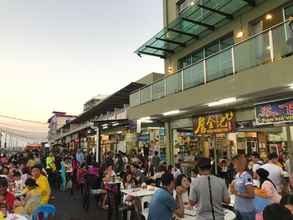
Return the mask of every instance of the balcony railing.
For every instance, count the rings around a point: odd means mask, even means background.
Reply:
[[[130,106],[132,107],[153,101],[169,95],[175,94],[200,85],[206,84],[212,81],[229,76],[250,68],[260,65],[276,61],[293,53],[293,32],[289,26],[289,21],[285,21],[251,37],[245,40],[208,57],[177,72],[139,90],[130,95]]]

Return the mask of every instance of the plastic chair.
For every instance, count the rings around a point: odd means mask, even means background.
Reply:
[[[50,214],[51,216],[55,216],[56,210],[55,206],[54,206],[50,204],[46,204],[48,205],[43,205],[38,207],[38,208],[34,210],[32,216],[32,220],[40,220],[39,217],[40,214],[44,216],[43,217],[42,220],[49,220],[49,218]]]

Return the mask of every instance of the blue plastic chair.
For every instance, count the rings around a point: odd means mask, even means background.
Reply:
[[[55,206],[50,204],[46,204],[48,205],[44,205],[40,206],[33,211],[32,216],[32,220],[39,220],[39,215],[42,214],[43,216],[43,220],[49,220],[49,216],[52,215],[50,216],[55,216],[56,210]]]

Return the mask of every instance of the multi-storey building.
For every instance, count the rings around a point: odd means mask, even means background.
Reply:
[[[105,95],[98,95],[94,97],[87,101],[84,105],[83,110],[84,112],[88,111],[95,106],[102,100],[107,96]]]
[[[54,144],[58,136],[57,134],[57,130],[61,128],[63,126],[71,121],[77,117],[72,115],[67,115],[66,112],[62,112],[54,111],[52,116],[48,119],[49,128],[48,135],[48,142],[50,145]]]
[[[97,159],[102,159],[102,156],[109,151],[115,152],[128,150],[136,147],[137,142],[134,123],[130,122],[128,118],[129,97],[132,92],[163,77],[163,75],[158,73],[151,73],[135,82],[133,82],[122,88],[118,91],[100,100],[94,105],[88,106],[92,101],[86,103],[87,106],[84,111],[73,120],[61,127],[57,131],[57,137],[56,139],[58,144],[69,147],[71,149],[75,149],[79,148],[91,152],[96,153]]]
[[[269,152],[274,151],[280,154],[288,149],[292,142],[289,127],[284,125],[292,122],[293,116],[292,108],[293,82],[293,24],[292,20],[293,12],[293,3],[289,0],[163,0],[164,18],[164,25],[163,29],[139,48],[136,52],[139,56],[146,55],[156,56],[165,60],[165,78],[143,88],[131,94],[128,114],[131,119],[139,119],[144,118],[162,121],[165,125],[165,132],[169,150],[168,155],[170,161],[174,161],[174,156],[178,156],[187,161],[193,159],[190,155],[218,156],[224,159],[234,154],[258,152],[265,158]]]

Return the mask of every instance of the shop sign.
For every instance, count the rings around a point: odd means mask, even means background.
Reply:
[[[197,117],[194,121],[194,132],[196,135],[213,134],[222,133],[226,133],[235,131],[236,120],[235,117],[235,113],[231,111],[227,112],[221,113],[215,114],[204,116]]]
[[[293,100],[284,100],[286,101],[281,101],[277,102],[264,104],[262,105],[256,106],[255,110],[256,116],[256,123],[257,125],[261,125],[279,123],[293,122]]]

